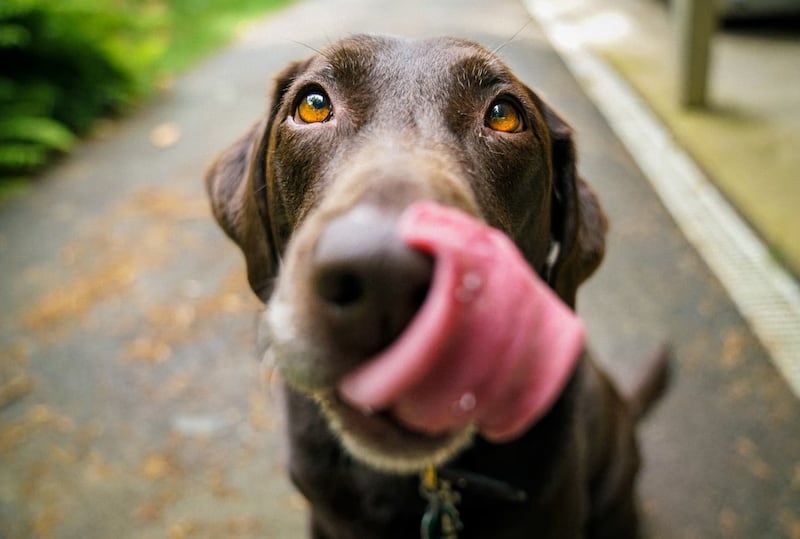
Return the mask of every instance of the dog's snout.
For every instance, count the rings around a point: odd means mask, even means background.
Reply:
[[[374,207],[359,207],[329,222],[320,236],[315,248],[313,258],[312,288],[320,324],[334,346],[347,356],[366,358],[384,349],[399,335],[412,319],[424,301],[432,278],[433,262],[429,257],[405,245],[396,232],[396,215],[384,212]]]

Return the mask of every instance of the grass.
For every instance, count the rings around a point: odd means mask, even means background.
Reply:
[[[160,30],[167,33],[169,45],[155,66],[155,73],[160,76],[170,76],[185,70],[198,60],[227,42],[234,36],[244,23],[289,3],[291,0],[171,0],[160,2],[166,12],[165,27]]]

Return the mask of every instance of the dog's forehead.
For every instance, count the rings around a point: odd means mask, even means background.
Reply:
[[[477,43],[454,38],[438,38],[419,40],[379,36],[360,35],[344,39],[323,50],[314,64],[323,75],[341,83],[359,85],[365,83],[390,85],[396,90],[414,90],[424,92],[434,88],[440,91],[449,84],[457,84],[463,86],[487,86],[498,80],[514,79],[510,71],[498,57]]]

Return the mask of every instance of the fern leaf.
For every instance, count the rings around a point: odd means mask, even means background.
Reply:
[[[0,169],[15,170],[31,169],[42,165],[45,161],[48,153],[46,148],[40,145],[20,143],[10,144],[6,144],[0,143]]]
[[[6,23],[4,24],[0,24],[0,48],[21,48],[28,44],[31,38],[30,31],[22,25],[10,23]]]
[[[51,119],[42,117],[13,117],[0,120],[0,141],[23,141],[38,144],[54,150],[67,151],[71,148],[75,140],[75,136],[61,124]]]

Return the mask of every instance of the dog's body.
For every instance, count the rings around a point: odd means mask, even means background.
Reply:
[[[519,439],[509,444],[493,445],[480,439],[444,467],[443,474],[450,470],[453,478],[475,474],[481,477],[461,491],[459,509],[464,528],[459,537],[506,539],[539,538],[628,538],[637,536],[637,522],[634,501],[634,481],[639,461],[632,430],[633,423],[623,404],[590,362],[585,361],[564,395],[546,417]],[[349,457],[316,408],[316,403],[292,391],[289,397],[291,448],[290,468],[292,479],[311,504],[315,538],[356,539],[403,539],[417,537],[425,503],[420,494],[418,477],[381,473]],[[497,481],[525,492],[527,498],[523,501],[482,486],[481,478]]]
[[[417,42],[361,35],[338,42],[310,60],[289,66],[279,77],[268,116],[218,159],[206,177],[216,218],[245,253],[252,289],[269,305],[265,319],[269,356],[287,381],[291,477],[311,504],[312,536],[319,539],[406,539],[417,536],[425,507],[417,476],[407,473],[433,462],[460,490],[461,538],[594,537],[635,537],[638,531],[633,485],[639,462],[634,433],[635,421],[656,397],[663,381],[663,360],[636,395],[624,400],[587,356],[582,359],[559,398],[536,424],[512,441],[494,444],[468,430],[423,434],[382,414],[365,414],[345,404],[335,390],[341,377],[397,340],[424,300],[431,273],[431,261],[398,242],[392,232],[402,211],[417,200],[429,200],[458,209],[506,233],[535,271],[573,308],[577,287],[598,267],[604,252],[605,219],[594,194],[577,175],[570,128],[491,53],[472,43],[450,39]]]

